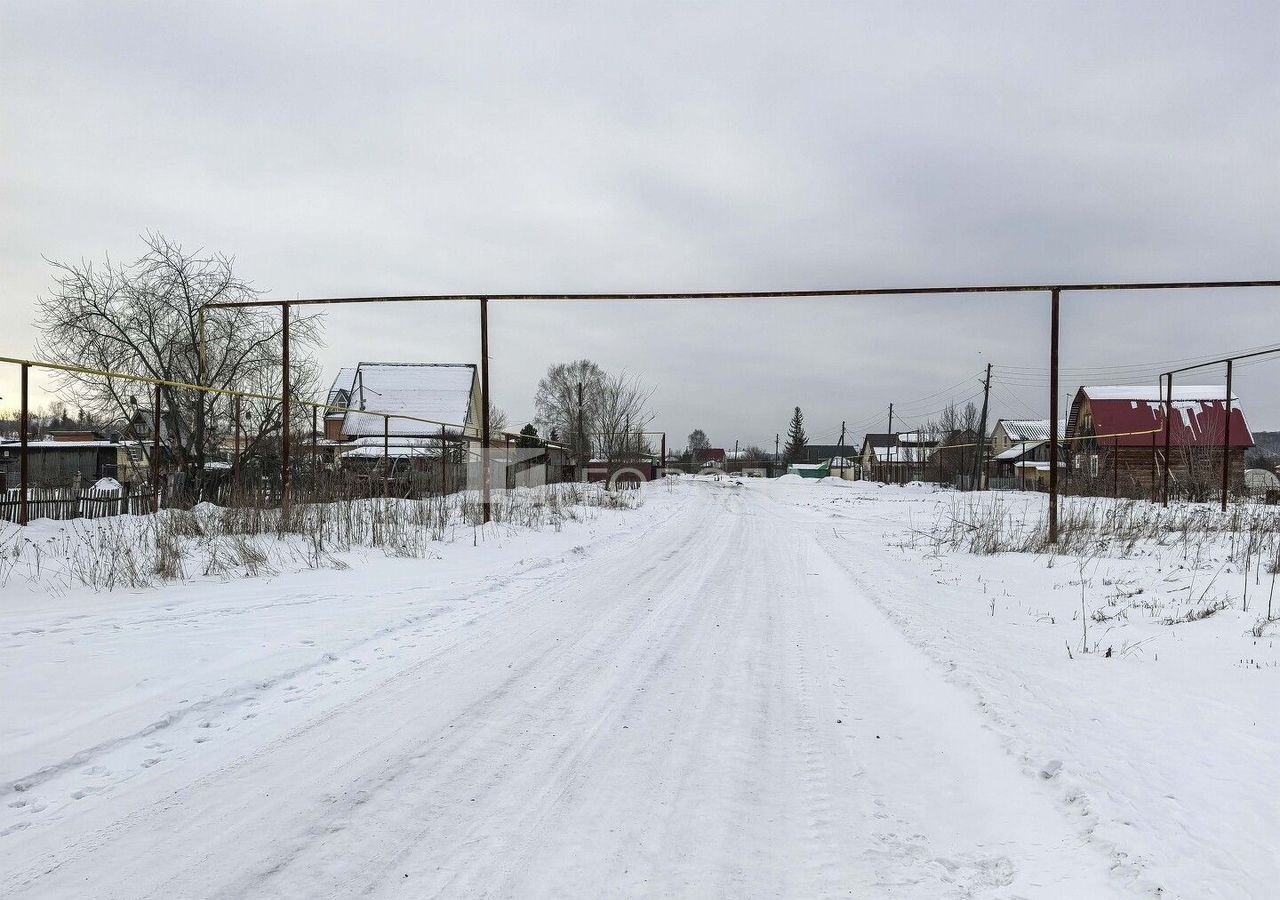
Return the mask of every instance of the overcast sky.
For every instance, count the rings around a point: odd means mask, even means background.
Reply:
[[[1280,278],[1280,3],[745,4],[738,3],[532,4],[207,4],[3,3],[0,17],[0,356],[31,353],[33,300],[51,283],[44,259],[135,258],[144,230],[236,255],[239,272],[276,297],[439,292],[753,290],[963,283]],[[494,399],[518,422],[531,414],[535,382],[549,363],[586,356],[650,383],[657,423],[678,447],[696,426],[716,445],[771,444],[799,404],[814,441],[882,429],[890,400],[911,420],[975,393],[986,362],[998,365],[993,415],[1046,415],[1047,297],[1012,297],[691,304],[494,306],[491,333]],[[1280,342],[1280,291],[1248,290],[1229,294],[1068,296],[1063,329],[1064,390],[1083,382],[1150,380],[1164,362]],[[323,360],[328,371],[352,361],[477,361],[475,304],[331,311]],[[1280,427],[1280,361],[1241,370],[1237,387],[1254,428]],[[15,400],[16,374],[0,373],[0,406]]]

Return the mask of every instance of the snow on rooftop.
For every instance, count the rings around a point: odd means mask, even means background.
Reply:
[[[439,432],[440,423],[457,426],[468,426],[475,369],[472,364],[398,364],[362,362],[357,368],[350,405],[355,408],[392,415],[389,431],[403,435],[431,435]],[[352,436],[377,436],[383,434],[384,416],[351,411],[344,418],[343,433]]]
[[[1037,420],[1014,420],[1002,419],[998,424],[1013,441],[1045,440],[1049,438],[1050,423],[1049,419]],[[1066,433],[1066,420],[1059,420],[1059,435]]]
[[[1143,402],[1159,402],[1165,399],[1165,391],[1157,385],[1125,385],[1120,386],[1083,386],[1082,389],[1091,400],[1125,400]],[[1224,385],[1180,385],[1175,382],[1173,392],[1173,401],[1222,401],[1226,399],[1226,391]],[[1239,398],[1233,393],[1232,397],[1233,403]]]
[[[1047,443],[1047,439],[1029,442],[1019,443],[1001,452],[993,457],[993,461],[999,462],[1012,460],[1016,460],[1025,455],[1033,452]]]
[[[916,463],[925,462],[934,453],[934,448],[930,447],[911,445],[906,446],[872,447],[875,461],[883,463]]]
[[[341,458],[364,459],[377,459],[387,457],[395,459],[400,458],[438,458],[440,454],[439,449],[423,446],[400,446],[390,445],[385,450],[381,445],[376,446],[360,446],[342,453]]]
[[[342,367],[339,371],[332,385],[326,402],[332,405],[337,405],[338,394],[342,392],[350,393],[357,371],[356,367]]]

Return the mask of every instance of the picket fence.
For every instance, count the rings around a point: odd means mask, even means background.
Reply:
[[[85,488],[29,488],[27,497],[28,517],[32,521],[40,519],[67,520],[81,518],[100,518],[130,514],[147,514],[153,511],[153,499],[150,493],[146,493]],[[20,518],[20,491],[15,488],[0,494],[0,520],[16,524]]]

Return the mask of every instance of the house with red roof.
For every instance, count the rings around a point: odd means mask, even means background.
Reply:
[[[1218,490],[1225,447],[1232,485],[1243,485],[1245,451],[1255,444],[1236,395],[1230,398],[1230,415],[1225,388],[1220,385],[1175,385],[1170,403],[1159,386],[1080,386],[1073,401],[1067,423],[1068,482],[1091,494],[1113,492],[1129,496],[1153,496],[1161,483],[1167,466],[1172,492],[1194,499],[1204,499]],[[1166,413],[1169,427],[1168,457],[1165,450]]]

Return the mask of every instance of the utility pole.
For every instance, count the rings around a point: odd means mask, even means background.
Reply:
[[[577,382],[578,425],[576,442],[578,446],[579,481],[585,480],[585,470],[587,461],[586,438],[584,431],[584,413],[583,408],[584,404],[583,397],[584,387],[582,382]]]
[[[889,403],[888,428],[888,446],[886,450],[886,462],[891,462],[894,454],[893,415],[894,403]],[[886,467],[885,473],[887,481],[888,472]]]
[[[975,460],[973,490],[982,490],[982,481],[984,458],[986,447],[986,431],[992,368],[992,364],[988,363],[986,369],[986,375],[984,383],[984,398],[981,413],[979,434],[977,440],[978,445]]]
[[[780,433],[775,433],[775,465],[780,464]]]
[[[845,472],[845,461],[844,444],[846,429],[846,422],[842,421],[841,431],[838,444],[838,448],[840,459],[840,475],[843,480]]]

